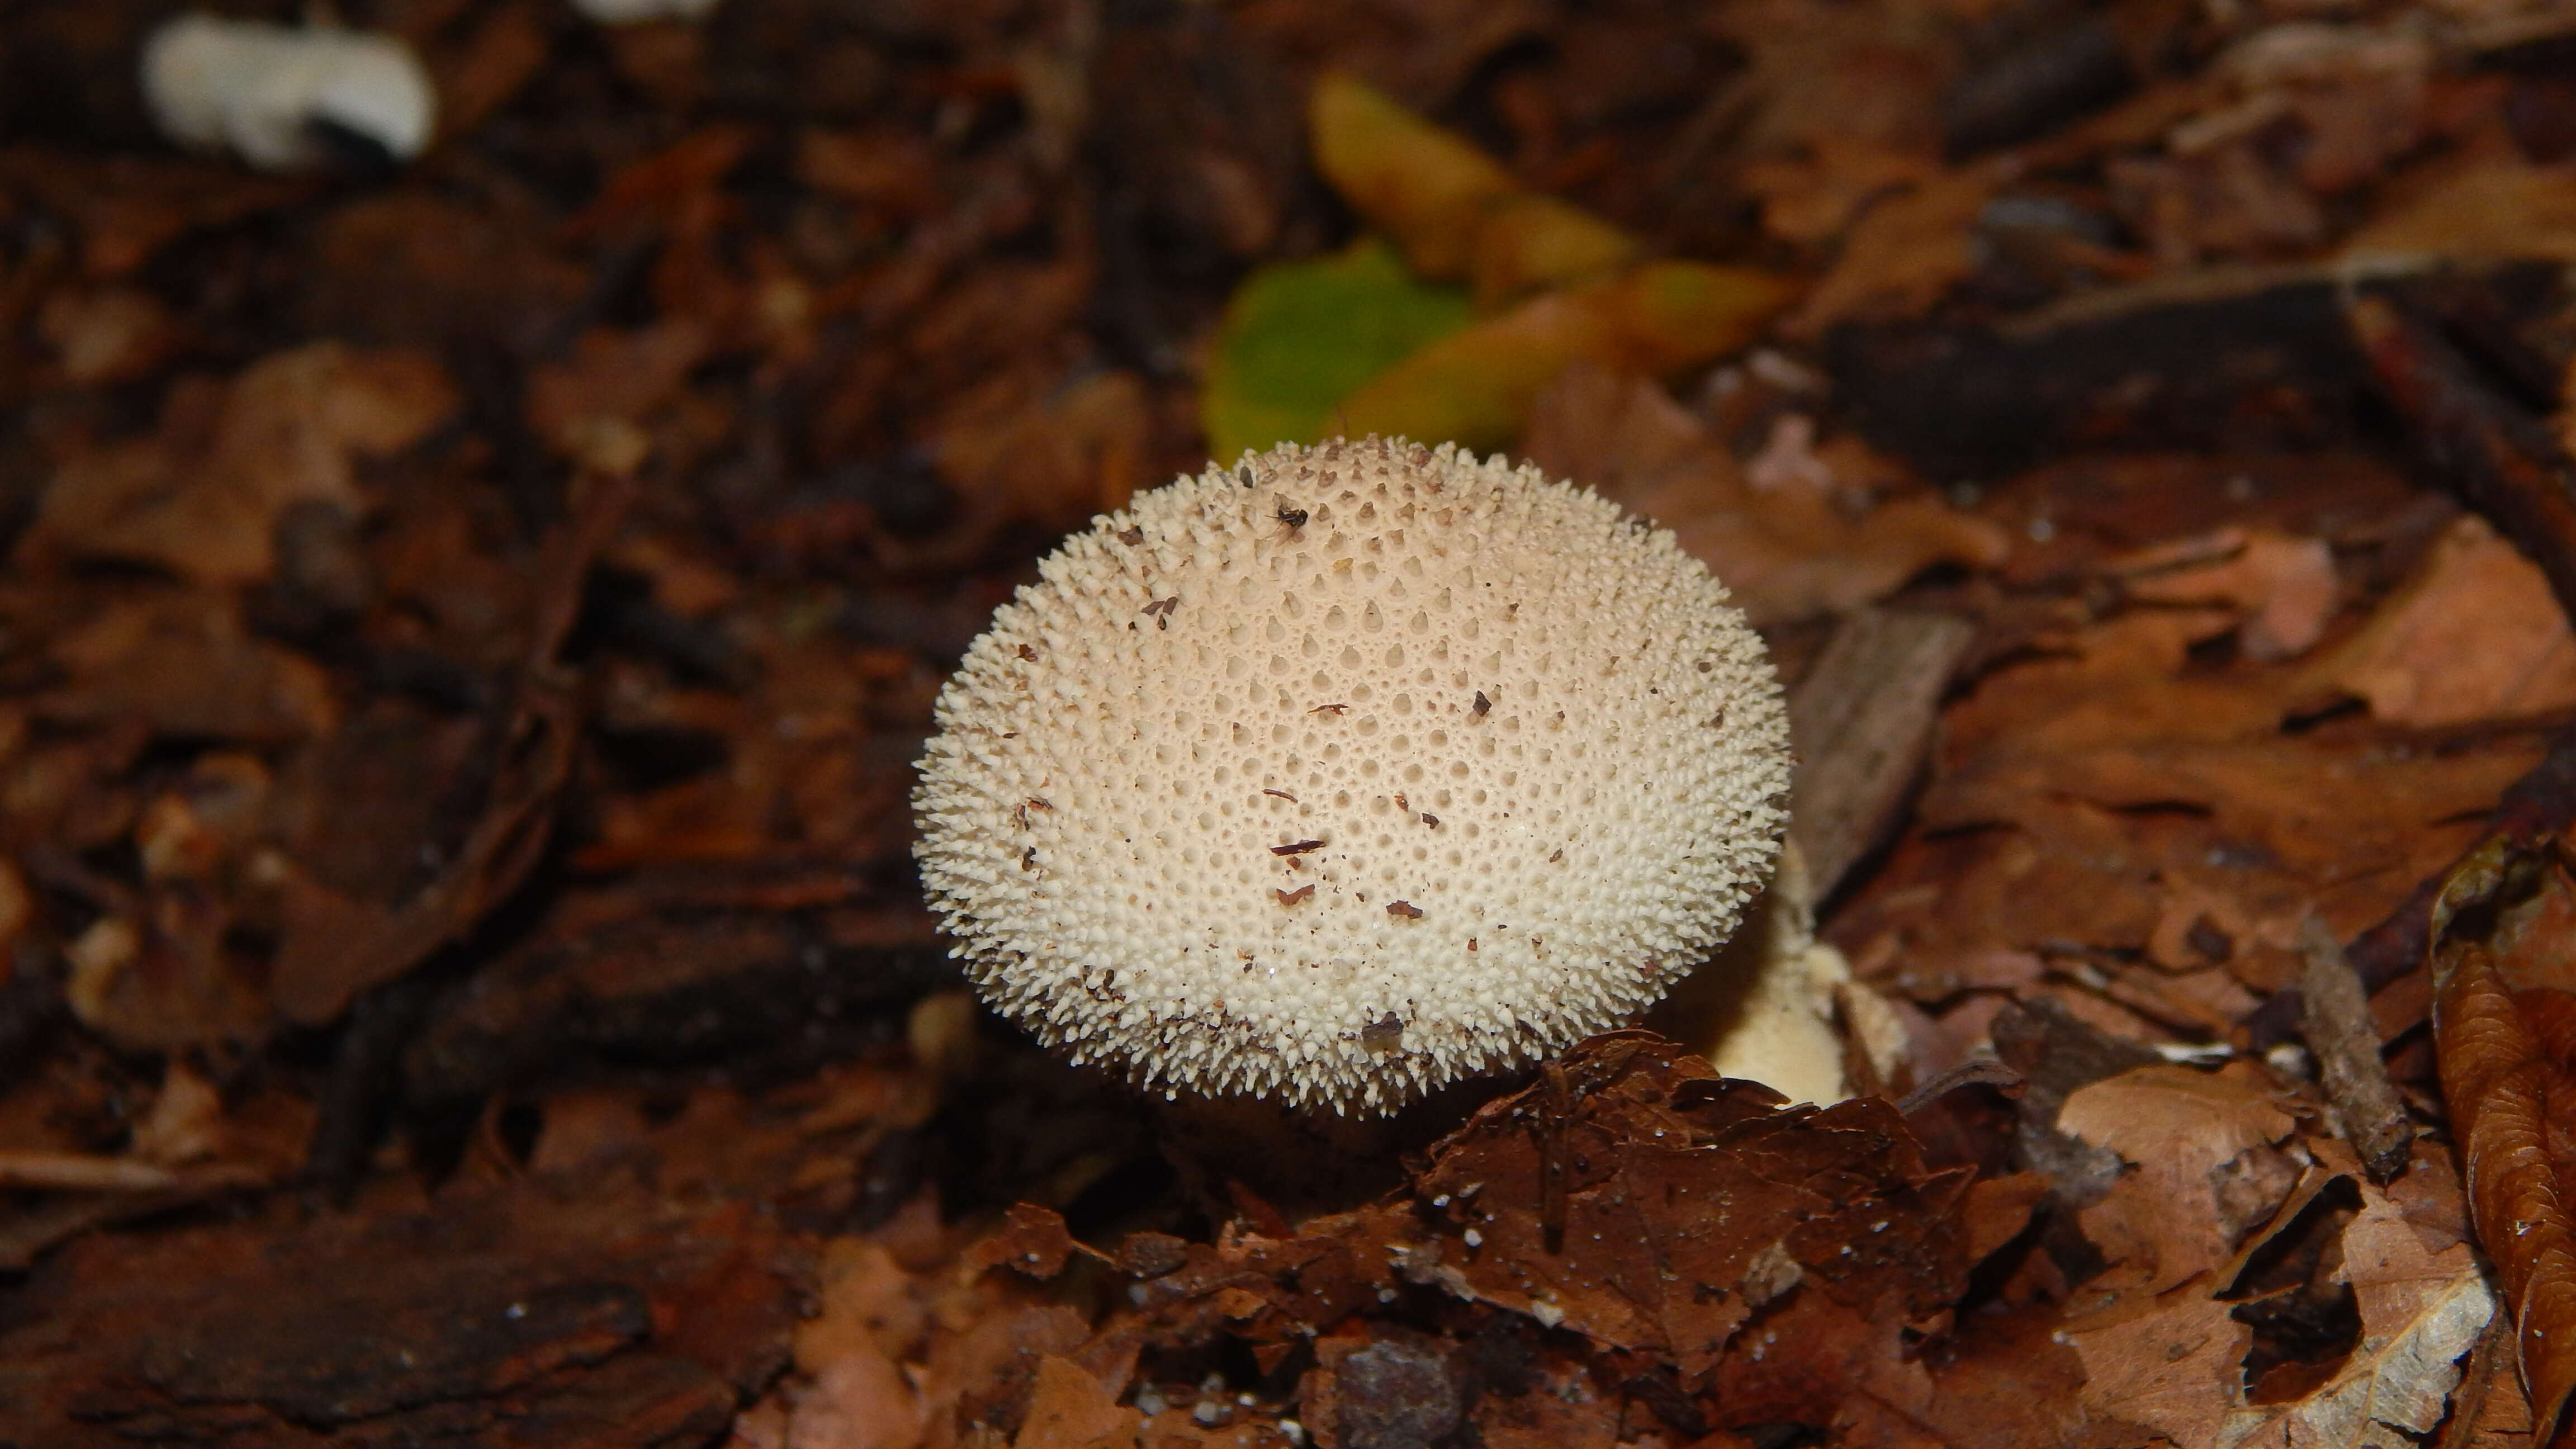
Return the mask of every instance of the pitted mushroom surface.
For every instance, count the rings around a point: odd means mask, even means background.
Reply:
[[[1350,1113],[1380,1113],[1456,1078],[1522,1064],[1627,1020],[1726,938],[1768,873],[1783,825],[1789,762],[1782,697],[1761,644],[1708,571],[1662,532],[1591,493],[1461,451],[1374,440],[1275,450],[1147,493],[1064,543],[975,643],[941,698],[917,796],[923,882],[984,998],[1046,1042],[1168,1091],[1245,1094]]]

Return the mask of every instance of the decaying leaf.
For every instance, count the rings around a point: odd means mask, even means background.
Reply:
[[[264,358],[227,383],[178,389],[152,436],[91,451],[59,471],[46,491],[39,519],[20,546],[22,560],[51,554],[148,562],[205,583],[238,583],[264,578],[272,568],[275,520],[293,503],[318,501],[357,515],[365,504],[354,483],[357,460],[396,453],[420,439],[457,406],[456,392],[434,360],[409,350],[356,351],[335,342],[319,342]]]
[[[2576,640],[2541,571],[2475,514],[2454,521],[2402,588],[2382,604],[2362,629],[2314,662],[2314,682],[2365,699],[2376,717],[2391,723],[2435,727],[2469,721],[2535,715],[2576,706]]]
[[[2213,1441],[2221,1446],[2315,1446],[2407,1445],[2440,1426],[2462,1376],[2462,1360],[2492,1319],[2497,1300],[2474,1253],[2462,1242],[2432,1253],[2395,1201],[2373,1190],[2342,1233],[2342,1256],[2361,1321],[2360,1337],[2340,1373],[2292,1405],[2236,1410]]]
[[[2464,167],[2436,180],[2356,232],[2344,245],[2344,255],[2357,261],[2435,259],[2576,261],[2576,184],[2564,166],[2533,166],[2517,158]]]
[[[2299,1177],[2298,1163],[2280,1146],[2293,1132],[2296,1122],[2264,1093],[2237,1077],[2155,1064],[2083,1087],[2068,1096],[2056,1119],[2060,1130],[2117,1154],[2132,1165],[2102,1200],[2081,1210],[2084,1232],[2117,1265],[2113,1280],[2134,1282],[2145,1293],[2160,1293],[2225,1264],[2246,1232],[2272,1216]]]
[[[2341,600],[2331,552],[2324,539],[2293,537],[2265,530],[2229,528],[2116,561],[2109,570],[2120,577],[2129,596],[2139,601],[2181,605],[2223,603],[2246,614],[2239,637],[2245,653],[2258,660],[2288,659],[2305,653],[2324,633]]]
[[[1281,441],[1316,441],[1338,426],[1334,410],[1349,393],[1394,363],[1471,321],[1470,303],[1458,290],[1414,280],[1385,242],[1365,237],[1337,255],[1264,268],[1236,288],[1216,343],[1200,408],[1211,458],[1227,460]]]
[[[1331,1353],[1330,1395],[1348,1413],[1354,1364],[1392,1374],[1428,1363],[1407,1349],[1368,1359],[1369,1344],[1403,1343],[1399,1287],[1417,1284],[1513,1322],[1581,1333],[1594,1354],[1647,1364],[1668,1360],[1677,1372],[1647,1392],[1665,1419],[1724,1426],[1789,1419],[1828,1424],[1850,1393],[1921,1397],[1922,1369],[1903,1363],[1899,1345],[1941,1316],[1969,1263],[1960,1207],[1967,1174],[1927,1169],[1902,1120],[1881,1100],[1782,1109],[1768,1088],[1716,1077],[1704,1063],[1644,1031],[1595,1037],[1546,1069],[1539,1085],[1493,1100],[1437,1145],[1404,1200],[1310,1221],[1286,1239],[1233,1228],[1213,1246],[1187,1246],[1177,1266],[1148,1243],[1135,1255],[1158,1271],[1131,1295],[1135,1310],[1104,1323],[1091,1353],[1121,1342],[1205,1344],[1219,1334],[1243,1340],[1268,1365],[1309,1336],[1367,1321],[1367,1336]],[[1013,1226],[989,1255],[1024,1259],[1036,1219]],[[1514,1400],[1492,1406],[1503,1427],[1526,1426],[1528,1409]]]
[[[1342,72],[1318,79],[1309,106],[1316,165],[1361,214],[1393,237],[1415,272],[1434,281],[1471,280],[1478,299],[1489,305],[1528,290],[1572,281],[1620,267],[1638,255],[1638,244],[1619,229],[1567,203],[1528,190],[1469,141],[1423,120],[1365,82]]]
[[[1707,563],[1756,622],[1782,622],[1856,608],[1892,591],[1921,570],[1939,562],[1979,563],[2000,557],[2007,541],[1992,522],[1955,511],[1924,491],[1907,491],[1893,467],[1846,448],[1799,448],[1802,464],[1759,488],[1703,423],[1648,380],[1585,364],[1564,370],[1536,400],[1526,447],[1532,459],[1549,472],[1581,481],[1677,532],[1684,548]],[[1893,482],[1892,497],[1875,497],[1875,485]]]
[[[2576,1152],[2566,1126],[2576,1112],[2576,998],[2548,968],[2565,944],[2528,927],[2542,905],[2570,890],[2557,868],[2504,837],[2494,837],[2446,879],[2435,912],[2433,1016],[2444,1090],[2464,1160],[2469,1211],[2480,1241],[2493,1258],[2516,1324],[2522,1367],[2537,1422],[2554,1435],[2576,1390],[2576,1221],[2568,1211]]]
[[[1119,1406],[1116,1391],[1083,1368],[1062,1357],[1046,1356],[1037,1361],[1033,1393],[1016,1444],[1032,1449],[1118,1449],[1135,1444],[1139,1417],[1134,1409]]]
[[[1838,322],[1918,314],[1973,271],[1977,261],[1972,225],[2006,175],[1993,167],[1974,167],[1925,178],[1910,187],[1892,186],[1891,193],[1860,211],[1834,267],[1805,296],[1787,322],[1801,336],[1817,336]]]
[[[1575,363],[1660,377],[1718,358],[1751,342],[1789,295],[1779,278],[1751,269],[1681,261],[1650,262],[1612,278],[1551,291],[1430,343],[1352,392],[1342,406],[1352,432],[1450,439],[1479,448],[1501,446],[1519,435],[1544,387]]]
[[[2085,1367],[2084,1401],[2097,1415],[2142,1426],[2183,1446],[2215,1443],[2239,1379],[2239,1365],[2251,1336],[2248,1328],[2232,1319],[2230,1305],[2210,1297],[2201,1285],[2186,1285],[2161,1298],[2123,1300],[2102,1316],[2071,1322],[2065,1331]]]

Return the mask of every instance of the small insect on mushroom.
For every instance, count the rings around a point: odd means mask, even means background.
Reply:
[[[1293,534],[1307,523],[1310,515],[1306,509],[1290,507],[1284,500],[1277,504],[1273,517],[1279,523],[1285,527],[1286,532]]]
[[[1381,1017],[1370,1021],[1361,1028],[1360,1037],[1363,1047],[1372,1053],[1392,1052],[1401,1048],[1404,1025],[1402,1019],[1391,1012]]]

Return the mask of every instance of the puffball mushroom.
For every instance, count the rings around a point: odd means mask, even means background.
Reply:
[[[158,125],[172,140],[201,149],[230,149],[257,168],[274,171],[306,170],[358,156],[390,162],[413,159],[427,149],[434,127],[437,96],[426,70],[411,49],[396,37],[324,27],[296,28],[188,12],[161,25],[145,40],[141,62],[141,88]]]
[[[1525,1064],[1629,1020],[1729,935],[1777,854],[1790,766],[1783,698],[1761,643],[1710,573],[1665,532],[1589,492],[1462,451],[1374,439],[1274,450],[1147,492],[1064,543],[973,644],[940,698],[915,800],[923,885],[984,1000],[1048,1044],[1157,1088],[1374,1116],[1453,1080]]]

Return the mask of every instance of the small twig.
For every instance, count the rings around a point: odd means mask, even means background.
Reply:
[[[2540,418],[2484,381],[2468,357],[2432,327],[2383,297],[2363,295],[2347,304],[2347,322],[2382,391],[2394,404],[2446,486],[2496,525],[2548,578],[2563,609],[2576,618],[2576,470]]]
[[[2381,1056],[2379,1036],[2362,985],[2340,944],[2318,915],[2311,910],[2300,927],[2302,1032],[2316,1057],[2330,1125],[2354,1149],[2373,1178],[2384,1183],[2403,1171],[2415,1133]]]
[[[217,1163],[183,1170],[136,1157],[36,1151],[0,1152],[0,1186],[36,1188],[65,1191],[162,1192],[177,1189],[262,1185],[268,1180],[265,1174],[245,1165]]]

